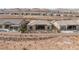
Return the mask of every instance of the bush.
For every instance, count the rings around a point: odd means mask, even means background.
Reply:
[[[27,30],[27,25],[24,19],[24,22],[21,24],[20,29],[21,33],[25,33]]]
[[[29,50],[27,48],[23,48],[23,50]]]

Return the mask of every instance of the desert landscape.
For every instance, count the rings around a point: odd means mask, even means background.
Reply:
[[[30,33],[32,34],[28,33],[22,33],[24,34],[18,33],[0,33],[0,49],[3,50],[73,50],[77,49],[75,50],[79,49],[79,34],[77,33],[75,33],[71,34],[73,33],[68,34],[66,33],[67,34],[61,33],[57,34],[59,33],[41,33],[43,34],[39,33]]]
[[[61,9],[63,8],[59,9],[42,9],[36,8],[30,9],[26,8],[22,9],[24,8],[14,8],[12,9],[0,9],[0,50],[76,50],[74,49],[78,50],[79,48],[79,9]]]

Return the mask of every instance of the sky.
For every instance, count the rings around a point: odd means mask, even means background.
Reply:
[[[0,0],[0,8],[79,8],[79,0]]]

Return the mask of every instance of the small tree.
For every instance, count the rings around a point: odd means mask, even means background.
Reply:
[[[24,20],[21,25],[20,28],[21,33],[25,33],[27,30],[27,25],[25,20]]]

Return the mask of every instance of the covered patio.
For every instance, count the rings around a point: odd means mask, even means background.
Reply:
[[[0,19],[0,29],[7,29],[11,31],[13,30],[18,31],[19,29],[19,27],[22,21],[21,19]]]
[[[61,31],[59,32],[68,32],[66,33],[70,32],[68,33],[73,32],[79,32],[79,20],[64,20],[60,21],[56,21],[54,24],[58,29],[59,30]]]
[[[30,24],[29,22],[27,26],[28,31],[35,32],[33,31],[38,32],[45,32],[52,31],[53,28],[51,23],[49,22],[51,21],[39,20],[32,20],[31,22],[30,20]]]

